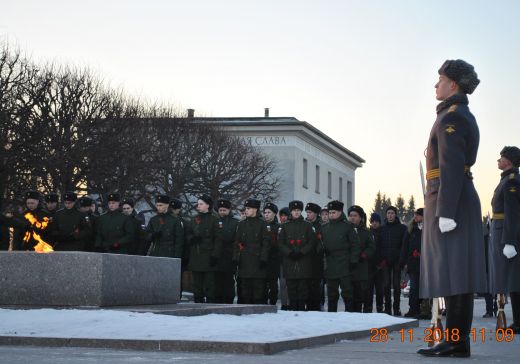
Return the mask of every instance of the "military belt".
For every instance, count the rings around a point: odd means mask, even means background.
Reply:
[[[439,168],[433,169],[427,171],[426,176],[426,180],[430,180],[441,177],[440,176],[440,169]],[[470,172],[470,166],[464,166],[464,170],[465,174],[469,174]]]
[[[492,218],[494,220],[504,220],[505,218],[505,217],[504,213],[493,213]]]

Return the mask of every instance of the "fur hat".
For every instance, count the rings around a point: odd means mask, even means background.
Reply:
[[[305,211],[309,210],[317,214],[319,214],[321,211],[321,207],[314,203],[311,202],[307,203],[305,207]]]
[[[328,210],[341,211],[343,211],[344,205],[344,203],[340,201],[336,200],[332,200],[334,201],[330,201],[327,205]]]
[[[438,73],[446,76],[455,82],[461,89],[464,93],[468,94],[472,94],[480,82],[476,73],[473,66],[463,60],[457,59],[459,60],[446,60],[439,70]]]
[[[266,202],[264,206],[264,212],[267,209],[271,210],[274,214],[278,213],[278,208],[275,204],[271,202]]]
[[[519,167],[520,165],[520,149],[514,146],[505,146],[500,153],[501,156],[507,158],[515,167]]]
[[[252,208],[259,209],[261,205],[261,203],[259,200],[255,199],[249,199],[245,201],[244,205],[247,209],[247,207]]]
[[[294,200],[289,203],[289,210],[291,211],[295,209],[298,209],[303,211],[303,206],[304,208],[303,202],[298,200]]]
[[[217,206],[218,208],[222,208],[231,209],[232,204],[231,203],[229,200],[225,199],[220,199],[219,201],[218,199]]]

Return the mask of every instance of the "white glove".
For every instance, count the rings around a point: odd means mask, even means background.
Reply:
[[[510,259],[517,255],[517,252],[514,246],[515,245],[507,244],[504,246],[503,253],[506,257],[506,258]]]
[[[439,228],[442,234],[443,233],[448,232],[453,230],[455,229],[457,225],[455,221],[452,219],[443,217],[439,217]]]

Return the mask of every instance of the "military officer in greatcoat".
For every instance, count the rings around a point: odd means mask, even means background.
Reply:
[[[510,327],[516,333],[520,333],[520,259],[517,255],[520,250],[520,178],[519,174],[520,158],[520,149],[513,146],[507,146],[502,149],[498,163],[498,167],[502,172],[500,181],[494,192],[492,203],[492,219],[489,248],[489,272],[490,294],[510,294],[513,313],[513,323]]]
[[[286,279],[288,291],[290,310],[305,311],[309,297],[310,287],[310,281],[313,276],[313,259],[316,248],[316,235],[311,224],[303,219],[302,212],[304,207],[303,202],[297,200],[289,202],[290,218],[286,223],[281,225],[278,237],[279,247],[283,258],[283,271]]]
[[[151,218],[146,228],[146,239],[151,242],[148,254],[150,256],[176,258],[181,259],[183,253],[184,239],[184,232],[180,220],[175,218],[168,212],[170,201],[169,195],[158,195],[155,200],[155,206],[157,210],[157,214]]]
[[[310,202],[305,205],[306,221],[311,223],[316,236],[317,249],[311,254],[314,254],[313,259],[312,277],[309,282],[309,298],[307,304],[307,311],[321,311],[322,293],[323,278],[324,262],[323,249],[318,248],[322,246],[321,235],[321,226],[322,226],[320,217],[321,207],[315,203]]]
[[[470,356],[470,341],[469,336],[473,315],[473,298],[475,292],[485,292],[487,288],[485,265],[484,243],[481,225],[481,207],[479,197],[474,186],[470,168],[475,164],[479,143],[479,129],[475,118],[468,108],[468,94],[472,93],[480,82],[473,66],[462,60],[446,60],[439,70],[439,79],[435,86],[437,100],[441,101],[437,107],[437,118],[431,130],[426,151],[427,181],[424,214],[424,221],[420,268],[420,297],[425,298],[445,297],[446,306],[446,328],[450,334],[449,338],[431,348],[418,350],[418,353],[428,356],[453,356],[466,357]],[[456,333],[460,340],[449,340]]]
[[[108,210],[97,219],[96,234],[96,242],[95,246],[98,251],[106,253],[123,254],[127,254],[129,245],[134,241],[135,228],[129,217],[125,215],[119,210],[121,199],[121,195],[118,193],[110,193],[107,198],[108,206]]]
[[[266,304],[267,300],[265,293],[265,284],[271,241],[271,237],[268,232],[266,224],[261,218],[259,212],[261,202],[256,199],[250,199],[245,202],[245,218],[238,223],[237,231],[235,236],[234,259],[238,266],[238,275],[242,287],[241,292],[242,297],[239,301],[243,304]]]
[[[50,220],[52,221],[56,212],[58,211],[59,201],[59,196],[56,192],[51,192],[44,197],[45,207],[44,209],[49,217]]]
[[[86,251],[87,238],[91,237],[90,225],[87,220],[87,215],[76,208],[77,194],[69,191],[64,194],[62,199],[63,203],[63,208],[57,211],[54,216],[52,233],[54,246],[54,250],[59,251]]]
[[[279,225],[277,217],[278,208],[273,202],[268,202],[264,204],[263,214],[267,230],[270,235],[270,246],[268,263],[266,277],[266,295],[269,304],[273,305],[277,304],[279,288],[278,287],[278,281],[280,274],[281,257],[278,245],[278,231]]]
[[[78,201],[78,210],[85,214],[85,222],[88,226],[87,230],[88,234],[85,238],[85,250],[90,252],[95,250],[96,225],[96,223],[98,216],[93,213],[91,207],[94,201],[88,196],[82,196]]]
[[[216,293],[216,299],[217,303],[233,304],[235,296],[235,279],[236,267],[233,262],[233,256],[235,241],[235,237],[239,221],[233,217],[231,200],[226,199],[221,199],[217,201],[218,224],[218,228],[220,232],[222,244],[222,248],[218,262],[215,269]]]

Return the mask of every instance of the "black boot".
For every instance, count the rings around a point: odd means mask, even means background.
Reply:
[[[431,348],[425,349],[420,349],[418,353],[426,356],[445,357],[470,357],[470,341],[469,336],[473,315],[473,294],[462,294],[446,297],[447,315],[446,324],[446,328],[452,337],[454,328],[459,330],[459,340],[454,342],[451,338],[446,338],[440,343]]]
[[[328,312],[337,312],[338,303],[337,301],[333,301],[329,300],[328,303]]]
[[[513,317],[513,323],[507,328],[511,328],[515,334],[519,334],[520,332],[520,292],[511,292],[510,294],[512,311]]]

